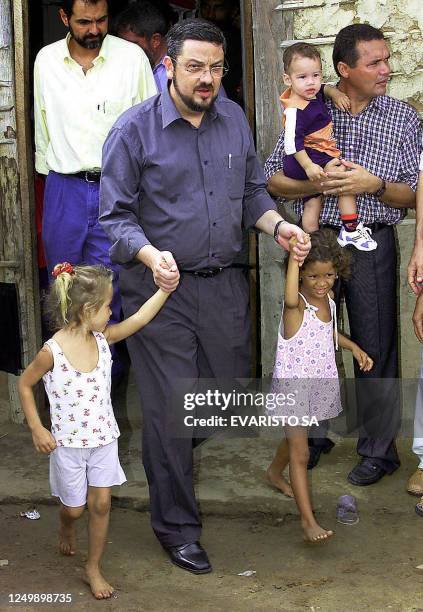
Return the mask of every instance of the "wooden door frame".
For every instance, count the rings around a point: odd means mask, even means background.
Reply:
[[[250,0],[252,8],[252,15],[254,54],[256,144],[259,159],[264,162],[272,152],[281,130],[282,122],[282,113],[278,100],[282,86],[282,76],[283,72],[281,42],[294,38],[294,11],[285,9],[280,0]],[[262,377],[271,375],[273,367],[273,349],[276,343],[275,329],[280,318],[283,280],[281,261],[283,256],[271,237],[262,234],[258,236],[258,252],[259,288],[261,296],[266,295],[266,299],[261,299],[259,307],[260,334]]]
[[[14,89],[16,132],[16,158],[18,174],[18,183],[19,198],[15,205],[20,206],[19,217],[21,222],[22,244],[18,262],[5,262],[8,278],[13,279],[15,275],[14,270],[19,271],[15,278],[18,291],[22,360],[23,368],[30,363],[39,349],[41,341],[41,323],[36,246],[33,148],[32,143],[30,117],[31,106],[29,80],[29,33],[28,0],[11,0],[10,4],[13,27]],[[8,382],[10,417],[13,422],[22,423],[24,419],[17,392],[17,377],[9,373]],[[8,228],[12,232],[16,232],[16,228]]]
[[[15,90],[18,158],[19,167],[24,249],[24,269],[27,318],[27,346],[24,355],[24,363],[25,367],[33,359],[40,346],[41,338],[41,320],[36,240],[35,211],[34,164],[33,141],[31,131],[30,113],[31,105],[30,93],[29,46],[29,23],[28,0],[13,0],[14,43],[15,55]]]
[[[252,4],[251,0],[240,0],[242,45],[243,89],[244,109],[251,131],[255,136],[255,114],[254,69],[253,27],[252,16]],[[252,376],[256,377],[260,375],[261,367],[260,335],[259,298],[259,286],[257,280],[258,276],[257,237],[255,233],[249,231],[248,254],[248,260],[250,268],[249,276],[250,290],[250,314],[252,334],[251,335],[251,372]]]

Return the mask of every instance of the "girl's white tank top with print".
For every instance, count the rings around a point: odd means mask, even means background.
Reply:
[[[43,380],[50,404],[51,422],[51,431],[56,440],[58,446],[78,448],[93,448],[106,445],[119,437],[120,433],[113,411],[110,395],[111,387],[111,370],[112,360],[109,345],[103,334],[97,332],[93,332],[98,348],[98,364],[91,372],[82,372],[75,369],[67,359],[58,343],[52,338],[46,342],[53,355],[54,363],[53,368],[43,376]]]

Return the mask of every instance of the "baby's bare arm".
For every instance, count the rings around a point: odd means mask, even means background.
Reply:
[[[337,88],[333,86],[326,84],[324,87],[324,96],[330,98],[338,109],[346,111],[350,109],[351,105],[349,97]]]

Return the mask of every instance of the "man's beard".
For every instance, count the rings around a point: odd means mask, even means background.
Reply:
[[[204,100],[203,102],[199,103],[195,102],[192,97],[182,93],[179,87],[177,81],[175,73],[173,79],[173,83],[175,90],[180,98],[187,108],[194,112],[200,113],[205,111],[209,109],[217,98],[217,94],[213,96],[208,100]],[[207,84],[201,84],[196,87],[210,88]]]
[[[78,37],[75,33],[69,24],[69,29],[71,37],[82,47],[86,49],[95,49],[100,48],[104,39],[106,35],[100,33],[96,36],[89,34],[82,37]]]

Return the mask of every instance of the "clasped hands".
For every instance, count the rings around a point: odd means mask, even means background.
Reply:
[[[380,179],[373,175],[360,165],[343,159],[335,158],[325,166],[325,177],[322,177],[317,174],[314,178],[309,177],[310,182],[316,186],[316,190],[324,195],[356,195],[362,193],[374,193],[380,187],[379,183]]]
[[[172,292],[177,288],[180,278],[180,273],[176,263],[171,252],[167,251],[159,251],[157,250],[151,258],[149,264],[152,271],[154,282],[159,288],[168,293]],[[308,235],[302,229],[295,225],[285,222],[279,226],[278,244],[289,251],[289,240],[292,236],[296,238],[296,243],[293,249],[293,255],[301,266],[311,247]]]
[[[173,292],[179,284],[180,276],[179,270],[171,252],[167,251],[157,251],[151,263],[151,268],[153,275],[154,282],[159,288],[168,293]]]

